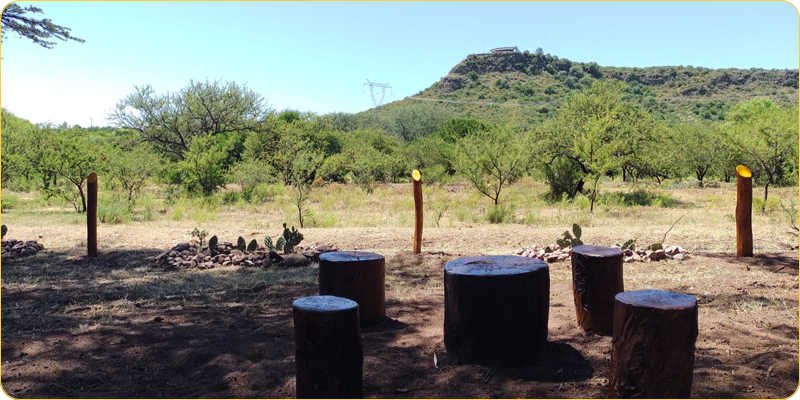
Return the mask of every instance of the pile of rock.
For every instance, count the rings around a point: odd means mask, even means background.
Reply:
[[[168,268],[191,269],[207,269],[230,265],[267,268],[274,265],[280,267],[297,267],[307,265],[315,261],[319,261],[319,255],[325,252],[338,250],[334,245],[312,246],[308,248],[294,248],[303,252],[303,254],[296,253],[285,255],[281,255],[262,246],[252,252],[242,252],[230,242],[220,242],[217,246],[217,254],[211,257],[205,245],[199,255],[196,244],[181,243],[166,251],[155,258],[155,263]]]
[[[643,248],[639,248],[634,245],[634,249],[629,249],[623,250],[623,261],[627,263],[632,262],[646,262],[657,261],[666,259],[683,260],[690,258],[688,252],[680,246],[672,245],[662,249],[654,250],[648,250]],[[527,257],[536,258],[551,263],[571,260],[570,253],[571,247],[562,248],[557,244],[552,244],[548,246],[540,247],[535,245],[524,247],[516,251],[515,254]],[[612,247],[621,248],[621,244],[616,244]]]
[[[4,239],[0,241],[2,248],[2,255],[1,253],[2,260],[9,260],[21,257],[31,256],[44,249],[44,246],[35,241],[20,241],[13,239],[4,240]]]

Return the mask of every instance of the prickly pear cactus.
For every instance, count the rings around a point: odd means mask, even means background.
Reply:
[[[239,237],[237,241],[237,247],[240,251],[245,252],[246,250],[246,243],[244,238],[243,237]]]
[[[271,237],[267,236],[265,236],[264,240],[264,244],[266,248],[270,251],[275,251],[275,245],[274,245],[272,240]]]
[[[283,236],[282,236],[277,239],[275,246],[278,249],[283,250],[286,242]]]
[[[217,249],[218,239],[216,235],[210,238],[208,242],[209,255],[213,256],[212,257],[217,255],[218,253]]]
[[[248,244],[247,248],[247,252],[250,253],[255,252],[257,249],[258,245],[256,240],[254,239]]]
[[[0,225],[1,234],[0,238],[4,238],[7,233],[8,229],[6,225],[2,225],[1,227]]]
[[[579,225],[573,224],[572,230],[575,237],[573,238],[569,231],[565,231],[562,239],[557,239],[557,244],[563,248],[569,247],[573,247],[584,244],[580,239],[582,231]]]
[[[285,254],[289,254],[293,252],[293,248],[299,244],[304,238],[302,234],[292,226],[291,230],[287,227],[286,223],[283,224],[284,230],[282,237],[286,240],[285,241],[283,248]]]

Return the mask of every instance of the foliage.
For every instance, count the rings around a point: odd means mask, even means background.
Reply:
[[[0,22],[2,25],[2,40],[6,39],[8,34],[12,32],[31,40],[35,43],[45,48],[50,49],[57,43],[46,39],[54,38],[65,42],[70,40],[84,44],[85,40],[75,37],[70,34],[71,29],[66,27],[54,24],[51,19],[37,19],[25,14],[28,13],[34,14],[43,12],[40,8],[32,6],[23,7],[15,3],[11,3],[4,9],[0,18]]]
[[[566,193],[568,198],[573,198],[581,191],[583,184],[583,175],[578,165],[567,157],[555,157],[552,162],[548,164],[544,164],[544,171],[545,179],[550,189],[547,196],[552,200],[561,200]]]
[[[169,173],[169,179],[170,183],[181,185],[188,193],[200,193],[204,195],[210,195],[226,182],[226,163],[228,159],[226,143],[221,143],[211,135],[196,137],[184,154],[184,159],[178,162]]]
[[[271,251],[281,250],[285,254],[289,254],[293,252],[295,246],[299,245],[305,237],[293,226],[291,229],[287,228],[287,224],[283,224],[284,229],[283,233],[278,238],[274,245],[271,237],[265,235],[264,242],[265,246]]]
[[[457,169],[460,175],[464,176],[479,192],[493,200],[496,207],[499,203],[500,194],[504,186],[512,183],[527,171],[532,161],[524,135],[518,134],[505,127],[496,127],[488,131],[477,131],[457,142]]]
[[[622,100],[621,95],[624,85],[618,82],[604,81],[596,81],[588,91],[571,97],[544,126],[543,130],[540,154],[548,156],[553,160],[561,156],[575,162],[592,185],[590,212],[592,211],[598,190],[598,184],[601,177],[618,168],[625,162],[641,152],[644,143],[652,140],[654,128],[651,120],[647,114],[631,103]]]
[[[139,132],[143,140],[151,143],[156,150],[176,161],[184,159],[195,138],[258,131],[261,121],[269,111],[262,96],[234,82],[207,81],[192,81],[178,92],[158,95],[150,85],[136,86],[134,92],[119,102],[108,118],[116,126],[135,130]]]
[[[680,154],[683,167],[695,175],[698,181],[699,186],[703,187],[705,177],[714,167],[720,163],[720,156],[719,145],[722,140],[719,124],[703,123],[680,123],[674,129],[673,140],[661,149],[666,152],[675,149]]]
[[[201,254],[205,238],[207,237],[208,233],[204,230],[200,230],[199,228],[195,228],[191,233],[192,238],[197,239],[198,243],[197,248],[197,254]]]
[[[42,156],[42,162],[39,166],[46,177],[52,175],[66,179],[68,183],[66,187],[62,185],[50,185],[42,190],[46,197],[61,197],[70,203],[78,212],[86,212],[86,204],[85,183],[89,173],[97,169],[100,165],[97,153],[93,148],[83,130],[77,127],[71,129],[64,126],[56,128],[46,126],[40,130],[42,134],[49,137],[51,145],[37,150]],[[77,194],[70,189],[69,183],[77,190]]]
[[[737,104],[730,112],[726,119],[726,137],[730,142],[750,158],[754,170],[760,172],[765,185],[763,201],[767,201],[769,185],[777,182],[783,172],[782,168],[791,154],[797,154],[798,139],[798,108],[781,108],[768,99],[757,98]],[[796,163],[796,159],[792,159],[791,163]]]
[[[276,182],[276,171],[272,166],[262,161],[251,159],[247,159],[233,165],[229,170],[227,176],[227,180],[240,186],[246,200],[251,201],[253,191],[260,185],[265,184],[272,184]]]
[[[572,229],[572,233],[574,234],[574,238],[569,231],[564,231],[563,238],[556,241],[558,245],[562,247],[562,248],[579,246],[583,244],[581,238],[582,230],[578,224],[573,224]]]
[[[385,112],[385,126],[387,133],[407,142],[435,133],[446,121],[453,119],[457,115],[450,108],[430,102],[415,102],[401,108],[393,108]]]
[[[128,209],[132,210],[143,188],[151,179],[160,174],[163,168],[163,160],[147,146],[142,145],[124,151],[117,148],[111,148],[104,155],[103,167],[108,175],[110,186],[119,190],[124,194]]]

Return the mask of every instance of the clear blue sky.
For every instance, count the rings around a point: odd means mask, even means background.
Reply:
[[[605,66],[635,66],[690,65],[714,68],[798,68],[798,13],[790,3],[781,2],[318,2],[18,2],[36,5],[55,23],[72,28],[72,33],[87,43],[61,42],[50,51],[12,33],[0,46],[0,103],[12,112],[31,121],[90,125],[105,125],[108,112],[137,85],[151,84],[158,93],[180,90],[191,79],[220,79],[236,81],[263,95],[273,108],[327,113],[336,111],[357,112],[372,107],[368,91],[362,86],[366,79],[390,83],[395,89],[386,102],[413,95],[437,81],[467,55],[500,46],[518,46],[521,50],[541,48],[547,53],[582,62],[594,61]]]

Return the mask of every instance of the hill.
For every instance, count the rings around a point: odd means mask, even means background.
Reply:
[[[670,66],[641,68],[605,67],[593,62],[575,62],[547,54],[538,49],[533,53],[527,51],[484,54],[472,54],[451,69],[447,75],[428,88],[409,98],[385,105],[383,109],[390,110],[421,102],[437,102],[458,113],[486,120],[499,120],[515,114],[533,122],[547,118],[568,97],[587,88],[597,79],[615,79],[627,83],[626,97],[663,120],[722,120],[730,107],[741,101],[756,97],[766,97],[783,106],[798,105],[798,70],[732,69],[713,69],[689,66]]]

